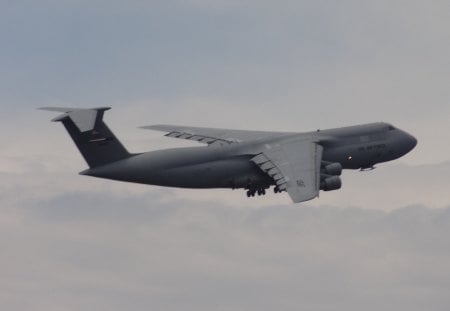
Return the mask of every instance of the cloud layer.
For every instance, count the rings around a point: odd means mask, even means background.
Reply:
[[[3,205],[1,211],[0,242],[2,249],[0,260],[0,301],[11,310],[31,309],[38,310],[181,310],[298,310],[299,306],[309,310],[424,310],[446,310],[450,301],[448,295],[450,279],[448,238],[450,234],[450,208],[433,209],[417,206],[386,212],[356,208],[277,206],[256,209],[244,206],[236,208],[187,200],[169,201],[154,194],[119,195],[106,192],[74,192],[42,200],[26,200],[10,205]]]

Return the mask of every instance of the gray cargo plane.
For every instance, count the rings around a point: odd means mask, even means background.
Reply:
[[[342,169],[357,169],[366,170],[373,169],[375,164],[396,159],[406,154],[416,146],[417,140],[409,134],[386,123],[376,123],[302,133],[253,131],[162,125],[145,126],[141,128],[166,132],[165,136],[196,141],[207,146],[163,150],[134,154],[128,152],[103,121],[104,111],[111,109],[107,107],[86,109],[45,107],[39,109],[59,112],[63,114],[52,120],[62,122],[89,166],[89,168],[79,174],[128,182],[172,187],[191,188],[219,188],[246,189],[248,197],[265,194],[267,189],[274,185],[274,193],[287,192],[293,201],[297,203],[317,198],[320,190],[328,191],[340,189]]]

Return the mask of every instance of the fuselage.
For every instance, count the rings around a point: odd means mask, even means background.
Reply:
[[[375,164],[393,160],[403,156],[415,147],[417,142],[413,136],[386,123],[373,123],[341,128],[302,133],[277,133],[273,137],[231,144],[219,143],[201,147],[179,148],[155,151],[138,154],[120,161],[84,171],[80,174],[123,181],[164,186],[188,188],[246,188],[250,185],[254,186],[267,187],[274,184],[274,180],[249,160],[255,156],[255,147],[268,144],[304,138],[311,139],[323,147],[323,161],[341,164],[344,169],[359,169],[372,168]]]

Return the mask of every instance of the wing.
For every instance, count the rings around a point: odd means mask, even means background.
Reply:
[[[251,160],[260,167],[260,168],[274,179],[280,191],[286,190],[290,196],[293,202],[297,203],[313,199],[319,195],[320,187],[320,172],[323,148],[315,142],[308,140],[295,140],[297,141],[284,142],[274,145],[266,145],[265,150]]]
[[[276,132],[258,131],[235,130],[229,129],[210,128],[192,127],[170,125],[154,125],[150,126],[145,126],[140,128],[167,132],[166,136],[176,138],[198,141],[199,142],[209,144],[220,142],[229,144],[266,138],[272,138],[284,136],[291,133]]]

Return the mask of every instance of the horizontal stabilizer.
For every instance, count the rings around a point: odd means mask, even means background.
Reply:
[[[41,110],[53,111],[60,112],[64,113],[53,119],[54,122],[62,121],[69,117],[79,130],[81,132],[87,132],[93,130],[95,127],[99,113],[103,114],[104,111],[111,109],[110,107],[104,107],[84,109],[76,108],[71,108],[49,107],[38,108]]]

